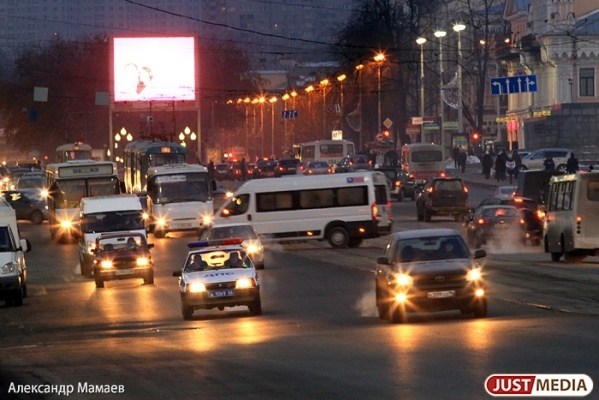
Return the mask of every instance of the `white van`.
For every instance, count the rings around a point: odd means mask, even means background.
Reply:
[[[142,206],[138,196],[130,194],[119,195],[88,197],[82,199],[80,207],[80,235],[79,235],[81,275],[91,277],[93,270],[93,254],[91,251],[95,246],[96,237],[103,233],[129,231],[142,233],[147,237],[143,214]]]
[[[333,248],[356,247],[365,239],[377,237],[381,234],[390,233],[392,229],[391,205],[386,177],[382,172],[373,171],[340,174],[288,177],[277,179],[262,179],[249,181],[237,189],[234,196],[220,208],[215,217],[215,225],[230,223],[250,223],[263,243],[303,241],[308,240],[327,240]]]
[[[31,246],[28,240],[20,238],[15,211],[3,197],[0,197],[0,266],[1,270],[0,279],[0,299],[4,299],[6,306],[21,306],[23,303],[23,298],[27,297],[27,289],[26,285],[27,273],[24,253],[30,251]]]

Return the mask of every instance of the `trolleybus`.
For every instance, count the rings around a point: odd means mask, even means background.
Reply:
[[[330,166],[337,164],[346,156],[355,154],[355,147],[353,142],[345,140],[317,140],[296,145],[299,147],[299,158],[304,165],[311,161],[326,161]]]
[[[63,163],[50,164],[46,166],[46,183],[48,190],[47,202],[49,227],[52,239],[56,239],[60,242],[64,242],[77,236],[78,230],[78,223],[80,216],[80,202],[83,197],[91,197],[105,195],[119,194],[121,190],[117,173],[117,165],[113,162],[102,162],[91,160],[74,160]]]
[[[92,160],[92,146],[78,142],[61,145],[57,147],[56,152],[56,163],[66,162],[70,160]]]
[[[413,179],[418,188],[422,188],[428,179],[434,177],[444,177],[446,174],[443,146],[434,144],[422,143],[415,143],[402,146],[402,168],[409,174],[409,178]]]
[[[143,141],[132,142],[126,145],[124,158],[125,162],[124,182],[127,192],[132,193],[146,192],[147,188],[148,172],[150,168],[166,165],[181,164],[185,163],[187,159],[187,148],[181,144],[159,140],[141,140]]]

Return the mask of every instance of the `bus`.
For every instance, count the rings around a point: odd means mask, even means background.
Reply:
[[[345,156],[355,154],[355,147],[353,142],[345,140],[318,140],[299,144],[298,152],[300,160],[304,165],[311,161],[325,161],[332,166],[342,161]]]
[[[580,173],[551,177],[549,184],[549,188],[545,211],[544,238],[545,252],[551,254],[551,260],[557,263],[563,255],[566,263],[573,263],[582,261],[586,256],[599,256],[599,171],[590,173]]]
[[[64,144],[57,147],[56,150],[56,163],[61,163],[66,162],[70,160],[92,160],[92,146],[78,142],[74,143]]]
[[[125,187],[127,192],[136,194],[147,190],[147,186],[148,172],[150,168],[166,165],[182,164],[186,162],[187,158],[187,148],[179,143],[168,142],[160,140],[142,140],[127,144],[124,151],[124,163],[125,165],[124,178]]]
[[[48,218],[51,237],[62,243],[66,242],[78,235],[78,223],[80,215],[80,202],[83,197],[118,194],[121,192],[121,186],[118,179],[116,162],[100,162],[92,160],[72,160],[64,163],[50,164],[46,166],[46,186],[48,190],[47,204],[48,208]]]
[[[440,145],[424,143],[415,143],[402,146],[402,154],[401,159],[402,169],[408,173],[409,178],[414,180],[416,187],[421,189],[429,178],[446,176],[446,172],[444,156],[444,148]]]
[[[199,231],[204,227],[210,225],[214,211],[212,192],[213,186],[207,168],[200,165],[180,164],[149,168],[148,172],[146,225],[156,238],[163,238],[167,232],[193,230]]]

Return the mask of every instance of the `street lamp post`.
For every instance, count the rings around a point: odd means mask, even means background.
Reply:
[[[324,79],[320,81],[320,86],[322,87],[323,95],[323,134],[326,134],[326,90],[329,83],[329,79]]]
[[[364,66],[363,64],[360,64],[355,67],[358,72],[358,93],[359,97],[358,101],[359,111],[359,124],[360,128],[359,135],[359,149],[362,149],[362,136],[363,132],[362,121],[362,87],[361,83],[362,75],[361,71],[363,70]]]
[[[288,141],[288,137],[287,120],[289,118],[284,118],[284,134],[285,142],[284,140],[285,145],[286,145]],[[283,112],[286,112],[287,108],[287,100],[289,100],[290,96],[288,93],[286,93],[282,96],[283,102],[284,100]]]
[[[343,132],[343,125],[344,105],[344,100],[343,83],[346,78],[346,74],[342,74],[336,77],[340,84],[340,128]]]
[[[442,38],[446,36],[447,32],[438,30],[440,31],[434,32],[435,37],[437,37],[439,41],[439,105],[440,127],[440,137],[441,145],[443,149],[443,155],[445,158],[445,147],[444,122],[444,112],[443,105],[444,107],[443,98],[443,59]]]
[[[424,95],[425,90],[424,87],[424,65],[423,44],[427,42],[426,38],[420,37],[416,39],[416,43],[420,46],[420,117],[424,119],[424,108],[425,104]],[[423,143],[425,142],[424,125],[424,121],[421,125],[421,142]]]
[[[274,96],[269,99],[269,101],[271,104],[271,156],[274,156],[275,152],[274,139],[275,141],[275,134],[274,115],[275,103],[277,102],[277,98],[278,97]]]
[[[266,100],[264,96],[261,96],[258,100],[258,101],[260,105],[260,111],[261,123],[260,127],[261,143],[261,155],[259,156],[263,157],[264,155],[264,103]]]
[[[462,24],[457,24],[453,26],[453,30],[458,33],[458,37],[457,48],[458,53],[457,78],[458,94],[457,92],[458,112],[458,133],[463,134],[463,115],[462,92],[462,74],[461,59],[462,55],[461,46],[461,32],[467,27]]]
[[[378,64],[378,84],[377,88],[378,98],[378,124],[376,132],[378,134],[381,130],[382,121],[381,98],[381,71],[382,63],[385,59],[385,55],[381,53],[377,53],[379,54],[375,55],[374,59]]]
[[[308,126],[308,132],[310,132],[310,136],[314,130],[315,132],[315,129],[313,129],[313,118],[312,114],[311,95],[312,91],[314,91],[314,87],[313,85],[309,85],[309,86],[305,88],[306,93],[308,93],[308,121],[310,122]]]

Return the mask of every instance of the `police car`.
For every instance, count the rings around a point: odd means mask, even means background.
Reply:
[[[247,306],[252,314],[257,315],[261,314],[260,282],[254,264],[242,246],[243,238],[232,238],[230,239],[203,241],[196,241],[188,243],[190,250],[182,269],[173,272],[173,276],[179,277],[179,287],[181,298],[181,308],[184,320],[190,320],[195,309],[208,309],[217,308],[222,311],[226,307]]]

